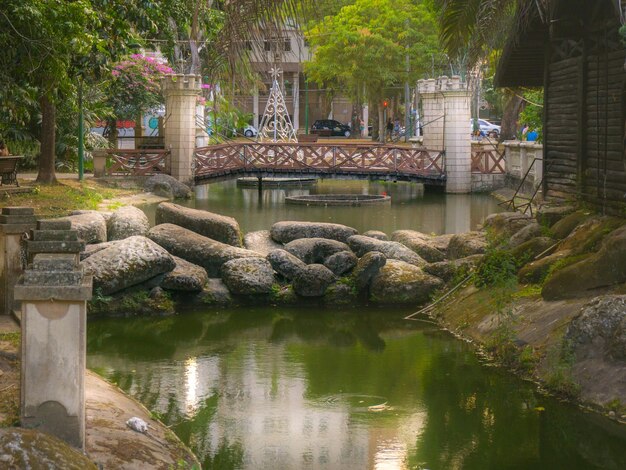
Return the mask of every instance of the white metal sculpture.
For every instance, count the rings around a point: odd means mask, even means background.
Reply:
[[[258,140],[262,142],[297,142],[297,138],[295,130],[291,121],[278,79],[282,72],[279,68],[272,68],[270,72],[272,76],[273,81],[267,103],[265,108],[258,135]]]

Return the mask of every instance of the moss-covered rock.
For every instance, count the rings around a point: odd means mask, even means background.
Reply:
[[[547,204],[543,204],[539,209],[537,215],[537,219],[540,224],[549,227],[551,227],[559,221],[568,215],[575,211],[574,206],[561,204],[552,206]]]
[[[33,430],[14,428],[0,429],[0,468],[13,469],[34,469],[97,470],[96,466],[91,460],[56,437]]]
[[[560,250],[571,250],[573,254],[589,253],[598,250],[604,238],[625,223],[624,219],[613,217],[596,216],[589,219],[577,226],[575,230],[566,238],[560,246]]]
[[[471,269],[478,265],[484,255],[473,255],[468,257],[450,261],[444,261],[427,265],[423,268],[425,272],[441,279],[447,283],[451,281],[459,276],[470,272]]]
[[[234,303],[234,300],[230,292],[221,279],[210,278],[204,288],[193,300],[195,302],[207,305],[229,305]]]
[[[318,264],[312,264],[307,266],[297,273],[293,280],[293,288],[298,295],[304,297],[323,297],[327,289],[332,283],[336,281],[336,276],[329,269],[322,265]]]
[[[530,216],[517,212],[504,212],[493,214],[487,217],[483,225],[484,230],[488,231],[495,239],[507,238],[516,233],[534,221]]]
[[[548,237],[535,237],[517,246],[511,250],[511,253],[519,267],[531,262],[538,256],[555,244],[554,240]]]
[[[409,230],[399,230],[392,233],[392,240],[400,243],[412,250],[429,263],[439,262],[445,259],[444,253],[437,249],[432,242],[432,237],[417,231]]]
[[[452,237],[448,246],[448,255],[449,259],[459,259],[478,254],[484,254],[488,245],[486,234],[483,232],[474,231],[465,233],[457,234]]]
[[[336,283],[329,286],[324,297],[324,302],[329,305],[333,306],[338,305],[350,305],[355,303],[357,298],[357,291],[352,278],[342,278]]]
[[[522,267],[518,273],[518,281],[523,284],[538,284],[543,282],[554,265],[558,262],[572,256],[572,252],[569,250],[564,251],[559,251],[553,254],[529,263]]]
[[[551,234],[557,239],[562,240],[569,236],[577,226],[588,220],[591,216],[588,212],[582,211],[576,211],[566,216],[554,224],[550,229]]]
[[[92,299],[87,305],[89,315],[94,316],[121,316],[125,317],[140,316],[164,316],[171,315],[175,313],[174,303],[169,295],[161,289],[157,287],[148,290],[145,285],[140,287],[134,287],[112,295],[103,295],[101,291],[97,290]]]
[[[386,264],[372,281],[371,286],[371,300],[378,303],[393,304],[413,304],[418,305],[427,302],[435,291],[444,285],[442,280],[425,272],[420,268],[405,262],[396,260],[387,260]]]
[[[626,282],[626,226],[612,232],[604,241],[600,250],[580,261],[554,272],[545,283],[542,292],[543,298],[547,300],[555,300],[571,298],[589,294],[591,290],[599,288],[612,286]]]
[[[231,260],[225,263],[222,268],[222,279],[230,291],[236,295],[247,295],[270,294],[274,281],[274,272],[270,263],[265,258],[243,258]]]

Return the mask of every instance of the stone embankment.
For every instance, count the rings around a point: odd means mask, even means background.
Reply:
[[[88,245],[81,255],[83,269],[94,276],[95,298],[90,307],[90,313],[132,315],[146,313],[173,313],[175,302],[213,304],[254,302],[272,304],[305,302],[316,299],[328,305],[359,302],[418,305],[427,301],[458,273],[478,264],[487,246],[486,232],[437,236],[406,230],[386,234],[374,231],[359,235],[356,229],[339,224],[285,221],[276,223],[267,230],[243,234],[236,220],[221,215],[163,202],[156,210],[156,226],[149,228],[145,216],[140,210],[124,207],[112,213],[86,212],[65,217]]]
[[[441,323],[457,334],[477,342],[501,362],[539,381],[552,390],[602,409],[613,418],[626,422],[626,294],[626,220],[582,211],[569,210],[540,213],[537,220],[510,213],[497,214],[488,218],[484,227],[490,241],[487,252],[479,263],[472,284],[464,287],[440,304],[431,314]],[[450,276],[438,262],[423,268],[430,273],[447,280]],[[465,247],[454,247],[452,240],[446,253],[465,254]],[[470,234],[454,239],[465,238],[465,246],[471,246]]]

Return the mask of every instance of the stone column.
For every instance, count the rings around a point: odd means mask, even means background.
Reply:
[[[164,124],[165,148],[171,150],[170,160],[167,169],[171,176],[184,183],[193,183],[193,165],[196,131],[196,100],[201,90],[201,76],[177,74],[165,77],[163,84],[163,89],[166,105],[166,119]]]
[[[209,137],[206,130],[206,126],[205,105],[196,105],[196,138],[195,147],[203,147],[207,146],[209,141]]]
[[[446,172],[446,191],[450,193],[471,193],[471,142],[470,138],[471,100],[471,94],[466,84],[462,83],[458,75],[451,78],[443,76],[436,79],[422,80],[418,81],[418,89],[422,100],[424,133],[423,140],[423,147],[434,150],[445,150]]]
[[[422,103],[423,112],[422,121],[424,134],[423,139],[423,146],[428,149],[435,150],[443,150],[445,145],[444,140],[444,98],[438,85],[437,80],[432,79],[418,81],[418,90]]]
[[[461,83],[459,77],[452,77],[451,79],[441,82],[442,92],[445,98],[444,108],[445,116],[444,137],[446,156],[446,193],[471,193],[471,145],[470,130],[471,108],[471,94],[466,85]]]
[[[75,447],[83,449],[85,437],[85,408],[84,385],[86,354],[86,301],[92,298],[92,277],[84,275],[79,264],[79,253],[85,245],[77,240],[77,232],[71,229],[70,222],[47,220],[38,222],[37,229],[32,231],[32,241],[28,241],[28,248],[32,261],[15,287],[15,298],[22,301],[21,410],[21,425],[26,428],[33,428],[59,437]]]
[[[36,226],[36,220],[33,208],[19,207],[4,207],[0,216],[0,315],[9,315],[15,309],[20,307],[14,300],[14,287],[23,271],[22,247],[21,242],[23,234],[27,233]]]

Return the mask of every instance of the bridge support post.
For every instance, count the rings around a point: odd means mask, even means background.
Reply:
[[[450,78],[443,76],[436,80],[425,80],[418,82],[418,88],[423,102],[424,118],[424,147],[431,149],[441,149],[442,145],[445,151],[446,181],[446,193],[471,193],[471,147],[470,130],[471,108],[471,93],[468,89],[466,84],[461,82],[460,77],[454,76]]]
[[[170,159],[166,168],[170,175],[182,182],[187,183],[193,182],[193,162],[196,139],[196,102],[201,90],[201,77],[196,75],[175,74],[165,77],[163,84],[163,89],[166,105],[166,116],[164,125],[165,141],[165,147],[171,151]]]

